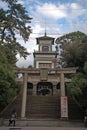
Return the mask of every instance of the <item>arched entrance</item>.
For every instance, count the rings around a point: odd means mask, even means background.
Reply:
[[[33,93],[33,84],[29,82],[27,84],[27,95],[32,95]]]
[[[44,96],[49,95],[53,95],[53,87],[52,83],[48,82],[39,82],[37,85],[37,95],[41,95]]]
[[[61,96],[60,84],[60,82],[58,82],[56,86],[56,91],[58,96]]]

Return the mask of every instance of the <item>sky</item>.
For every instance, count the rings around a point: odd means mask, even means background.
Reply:
[[[18,40],[20,43],[20,44],[24,46],[31,55],[30,54],[25,61],[24,58],[19,58],[19,56],[17,56],[19,60],[18,59],[17,66],[21,67],[25,67],[25,68],[29,66],[29,65],[33,65],[33,54],[34,50],[38,50],[38,46],[36,43],[36,38],[44,35],[46,29],[47,36],[50,36],[56,39],[57,38],[65,34],[67,34],[71,32],[80,31],[86,34],[87,34],[87,0],[18,0],[18,3],[20,3],[24,6],[27,11],[29,16],[33,18],[32,19],[30,25],[32,29],[32,32],[29,39],[26,43],[26,45],[23,41],[20,36],[18,36]],[[5,3],[0,1],[0,8],[4,8],[6,5]]]

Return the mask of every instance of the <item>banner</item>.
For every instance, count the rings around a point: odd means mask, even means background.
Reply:
[[[68,118],[68,103],[67,96],[61,96],[61,118]]]

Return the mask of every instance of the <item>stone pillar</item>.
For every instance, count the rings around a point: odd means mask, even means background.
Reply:
[[[27,73],[24,73],[23,83],[22,96],[22,103],[21,114],[21,118],[25,118],[26,107],[26,103],[27,91]]]
[[[33,95],[36,96],[37,94],[37,86],[35,82],[33,85]]]
[[[65,84],[64,77],[64,73],[61,73],[60,76],[60,85],[61,89],[60,87],[61,91],[61,96],[65,96]]]
[[[53,84],[53,95],[57,95],[56,84]]]
[[[65,96],[65,84],[64,77],[64,73],[61,73],[60,76],[60,80],[61,94],[61,104],[60,102],[61,106],[61,120],[67,120],[68,118],[68,103],[67,96]]]

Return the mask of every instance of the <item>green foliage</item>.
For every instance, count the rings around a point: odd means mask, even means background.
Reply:
[[[28,68],[33,68],[33,66],[31,65],[29,65]]]
[[[23,57],[26,58],[27,55],[29,54],[25,48],[17,41],[17,36],[18,38],[19,34],[24,41],[24,42],[28,41],[30,33],[31,33],[31,27],[29,25],[31,21],[31,19],[27,14],[27,12],[23,6],[16,1],[18,0],[1,0],[7,3],[7,7],[6,9],[2,8],[0,10],[0,111],[11,101],[16,94],[16,92],[20,86],[20,85],[15,82],[15,76],[11,68],[13,65],[14,67],[17,60],[16,55],[18,54]]]
[[[84,65],[84,68],[83,68],[87,78],[87,60]]]
[[[63,62],[64,63],[64,67],[78,67],[77,74],[73,75],[72,80],[72,82],[67,85],[67,87],[68,95],[74,97],[72,98],[82,106],[83,105],[87,105],[84,102],[86,98],[87,101],[87,35],[81,32],[77,31],[78,32],[73,32],[65,35],[58,38],[57,37],[56,43],[61,45],[62,50],[61,55],[62,58],[61,63]]]
[[[20,34],[21,37],[25,42],[28,41],[31,31],[31,27],[29,25],[31,21],[31,18],[27,15],[27,11],[25,9],[21,4],[17,3],[17,0],[3,0],[7,3],[8,7],[7,10],[1,9],[0,10],[0,43],[1,45],[5,45],[6,48],[9,53],[9,54],[6,52],[8,55],[7,54],[8,60],[8,61],[12,61],[12,64],[17,62],[15,61],[17,61],[16,56],[18,53],[25,58],[29,54],[25,48],[18,43],[17,38]]]
[[[73,44],[65,45],[64,47],[64,51],[62,53],[63,60],[66,62],[66,66],[71,67],[76,67],[83,68],[84,64],[87,59],[87,52],[86,54],[87,50],[87,46],[86,48],[87,44],[87,43],[80,44],[78,43],[71,43]]]
[[[16,32],[20,34],[24,40],[26,42],[29,38],[29,36],[31,32],[30,26],[28,25],[30,22],[31,18],[27,15],[27,11],[25,9],[22,5],[17,3],[17,0],[5,0],[3,1],[7,2],[8,6],[8,8],[5,12],[4,10],[2,11],[1,12],[2,15],[4,12],[4,20],[3,17],[1,17],[2,29],[1,28],[2,38],[1,37],[2,41],[5,40],[4,42],[7,43],[5,39],[6,39],[12,42],[14,41],[15,43],[16,39],[16,35],[15,34]],[[27,22],[27,26],[26,24]]]
[[[75,74],[72,78],[72,82],[68,84],[68,90],[70,94],[77,95],[82,95],[82,88],[85,88],[87,85],[87,81],[82,73],[79,73]]]
[[[87,101],[87,80],[84,74],[80,73],[75,74],[72,78],[72,82],[67,85],[68,96],[71,96],[76,103],[77,103],[79,107],[86,106],[86,101],[87,103],[86,99]]]
[[[81,43],[85,43],[87,38],[87,36],[83,33],[79,31],[75,32],[74,32],[67,34],[66,34],[56,39],[56,43],[58,44],[62,43],[60,44],[68,44],[76,42]]]
[[[0,111],[11,101],[16,94],[15,87],[16,83],[14,79],[15,79],[15,76],[11,70],[11,69],[6,66],[6,63],[3,68],[3,64],[0,63]]]
[[[64,66],[67,67],[79,67],[81,69],[83,68],[84,64],[87,59],[87,39],[86,41],[87,37],[86,34],[82,33],[78,31],[79,32],[75,32],[67,34],[57,39],[56,42],[57,44],[61,44],[62,51],[61,53],[62,61],[64,62]]]

